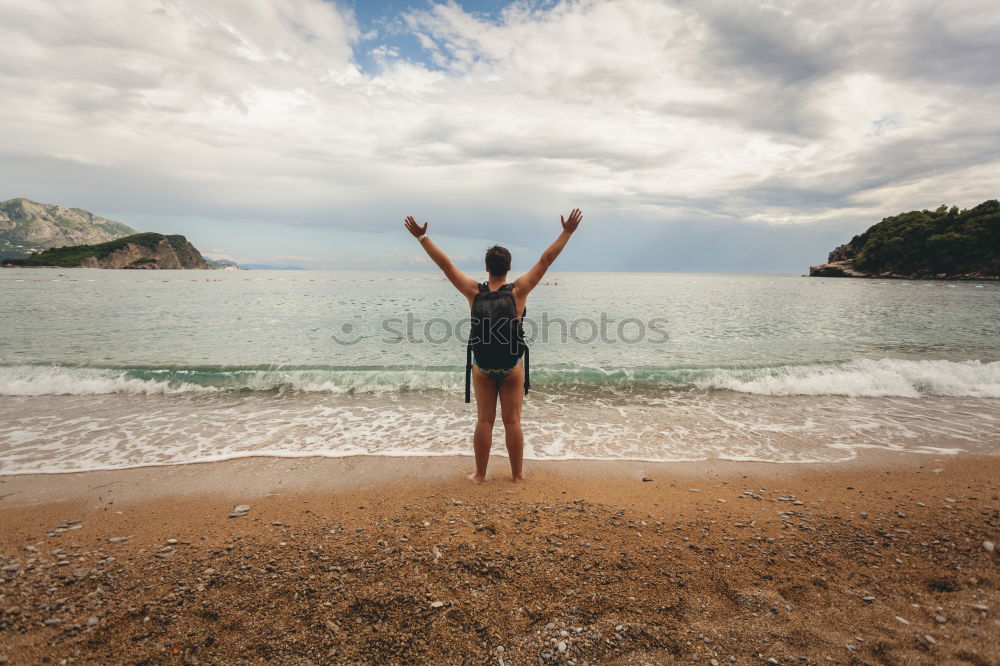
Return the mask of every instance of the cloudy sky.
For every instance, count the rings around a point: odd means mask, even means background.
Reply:
[[[311,0],[0,0],[0,200],[17,196],[86,209],[143,230],[185,234],[206,254],[250,262],[337,268],[427,266],[419,246],[401,227],[407,213],[430,222],[430,234],[466,268],[481,269],[483,248],[497,241],[513,249],[516,269],[524,269],[558,232],[559,214],[580,206],[585,224],[559,263],[566,270],[767,271],[800,273],[834,247],[888,214],[947,203],[967,207],[1000,195],[1000,12],[994,0],[781,1],[662,0],[467,2]]]

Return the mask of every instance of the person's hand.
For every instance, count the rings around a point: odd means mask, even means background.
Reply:
[[[582,218],[582,213],[579,209],[575,209],[569,214],[569,219],[565,219],[561,216],[560,218],[563,229],[567,232],[572,233],[576,230]]]
[[[421,236],[426,234],[428,226],[427,222],[424,223],[422,227],[418,224],[412,216],[408,216],[405,220],[404,224],[407,229],[414,237],[418,238]]]

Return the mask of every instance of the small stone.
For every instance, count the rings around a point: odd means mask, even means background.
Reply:
[[[567,648],[567,645],[565,641],[559,641],[556,646],[560,653],[561,652],[565,652]]]
[[[710,666],[720,666],[719,662],[715,659],[711,659],[709,663],[710,663]]]
[[[113,537],[107,540],[111,543],[118,543],[126,541],[129,537],[125,536],[121,536],[117,537]]]
[[[648,477],[642,477],[642,482],[652,482],[653,480],[652,478]]]
[[[459,506],[464,505],[464,502],[460,500],[454,499],[453,498],[452,503],[455,506]]]
[[[228,514],[229,519],[230,518],[235,518],[242,517],[247,515],[247,513],[243,512],[232,512]]]
[[[234,507],[233,512],[245,513],[251,511],[251,506],[243,504],[238,506]]]
[[[96,616],[90,616],[86,621],[86,626],[90,627],[93,626],[97,625],[99,622],[99,618]]]
[[[701,492],[700,489],[696,488],[689,488],[688,491],[698,493],[696,492]]]
[[[444,602],[440,601],[434,601],[429,605],[433,608],[440,608],[444,606]]]
[[[332,632],[338,632],[339,628],[337,624],[330,620],[325,621],[325,627]]]
[[[270,524],[273,526],[281,526],[284,524],[280,521],[274,521]]]
[[[168,544],[173,545],[178,543],[178,540],[174,538],[169,538],[171,539],[167,539],[166,542]]]
[[[876,601],[876,597],[872,596],[867,596],[862,598],[862,601],[866,603],[873,603]]]
[[[895,619],[900,622],[906,625],[907,625],[911,624],[906,619],[899,616],[895,616]]]
[[[49,626],[56,626],[61,624],[62,620],[56,617],[52,617],[44,620],[43,624]]]
[[[936,623],[943,624],[949,621],[947,618],[941,615],[936,615],[934,619]]]
[[[936,640],[933,636],[924,634],[923,637],[926,642],[931,645],[936,644]]]
[[[775,665],[779,664],[778,660],[772,657],[773,658],[768,658],[766,663]]]
[[[989,540],[984,540],[983,545],[983,549],[987,552],[992,553],[995,549],[995,543]]]

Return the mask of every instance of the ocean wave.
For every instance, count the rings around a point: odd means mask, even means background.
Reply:
[[[645,366],[610,368],[568,364],[532,366],[532,384],[539,389],[586,389],[590,387],[616,387],[642,389],[701,389],[776,396],[801,395],[833,395],[867,397],[919,397],[924,395],[1000,398],[1000,362],[889,359],[883,358],[824,363],[754,367],[657,367]],[[97,367],[50,364],[25,364],[21,365],[0,365],[0,395],[14,396],[128,394],[162,395],[230,391],[359,393],[388,393],[423,390],[462,390],[463,382],[462,368],[442,366],[359,366],[297,367],[249,366],[159,367]]]
[[[836,395],[864,397],[917,397],[924,395],[1000,398],[1000,362],[884,359],[859,359],[837,364],[818,364],[761,368],[731,369],[713,369],[694,382],[701,388],[721,389],[761,395]]]

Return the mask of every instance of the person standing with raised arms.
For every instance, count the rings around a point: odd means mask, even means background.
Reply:
[[[505,248],[496,245],[487,250],[485,259],[488,281],[479,283],[456,268],[447,255],[427,236],[428,222],[420,226],[411,215],[405,219],[405,227],[422,245],[427,254],[468,302],[473,320],[466,370],[466,401],[469,401],[469,378],[474,388],[477,408],[477,421],[473,440],[476,468],[467,478],[478,485],[485,482],[497,405],[499,399],[513,483],[524,481],[523,454],[524,441],[521,423],[523,397],[527,390],[528,363],[521,322],[525,312],[527,298],[562,251],[582,220],[582,212],[575,208],[567,218],[560,217],[562,230],[559,236],[544,252],[532,268],[512,283],[506,282],[511,265],[511,253]]]

